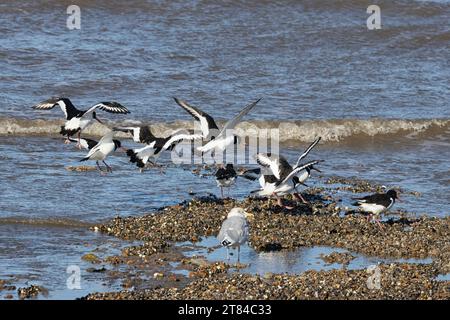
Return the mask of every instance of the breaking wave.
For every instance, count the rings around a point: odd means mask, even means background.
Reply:
[[[260,134],[265,129],[278,129],[280,142],[293,141],[310,142],[320,135],[325,142],[338,142],[357,137],[373,137],[381,135],[398,135],[435,134],[445,133],[450,127],[450,119],[420,119],[416,120],[384,119],[332,119],[328,120],[292,121],[245,121],[239,124],[236,129],[237,134],[241,136],[252,136]],[[42,135],[59,136],[60,127],[64,122],[60,120],[47,120],[39,119],[35,120],[12,118],[0,118],[0,135],[4,136],[8,135],[17,136],[24,135],[37,136]],[[122,122],[109,122],[107,126],[128,125],[149,125],[155,135],[163,136],[177,129],[183,128],[190,129],[195,128],[195,123],[191,121],[159,122],[155,123],[130,121]],[[106,133],[107,127],[94,123],[84,131],[84,135],[99,137]],[[127,137],[122,133],[118,133],[117,137]]]

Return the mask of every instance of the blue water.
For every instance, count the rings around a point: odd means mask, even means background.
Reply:
[[[258,253],[246,244],[241,247],[240,258],[240,263],[246,266],[240,270],[240,272],[263,275],[267,273],[277,273],[298,274],[310,270],[329,270],[342,268],[343,265],[339,263],[327,263],[321,258],[334,252],[352,254],[355,258],[349,262],[347,269],[351,270],[360,269],[366,269],[371,266],[375,266],[381,263],[392,263],[396,262],[407,263],[431,263],[432,259],[389,259],[366,256],[343,249],[333,247],[325,246],[303,247],[293,251],[263,252]],[[216,237],[207,237],[198,243],[194,244],[188,242],[177,244],[187,250],[186,256],[194,258],[205,259],[210,262],[224,261],[233,265],[237,262],[237,250],[229,250],[230,255],[229,260],[227,260],[225,247],[219,245]],[[178,272],[182,274],[186,271],[181,269]]]

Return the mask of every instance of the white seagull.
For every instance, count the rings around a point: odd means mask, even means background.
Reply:
[[[296,176],[298,180],[295,189],[297,189],[297,186],[301,184],[305,186],[305,187],[309,187],[305,184],[305,181],[309,179],[311,175],[311,170],[314,170],[318,172],[322,172],[320,170],[313,166],[309,166],[311,167],[307,167],[304,171],[302,171]],[[300,165],[302,159],[306,157],[313,148],[320,142],[321,138],[322,137],[318,137],[299,157],[296,163],[296,167]],[[297,199],[300,199],[304,204],[308,203],[303,197],[301,193],[295,192],[294,195]]]
[[[230,145],[238,142],[237,136],[233,134],[229,135],[229,134],[245,115],[249,113],[250,111],[262,98],[259,99],[254,102],[249,104],[237,115],[226,123],[219,133],[218,127],[214,120],[211,116],[197,108],[189,105],[184,101],[174,98],[177,104],[187,111],[190,114],[200,123],[203,139],[209,141],[204,145],[196,148],[203,153],[213,150],[218,150],[222,152]]]
[[[98,168],[102,173],[102,170],[98,162],[101,161],[105,164],[107,172],[112,172],[112,168],[104,160],[112,153],[118,149],[125,150],[121,145],[120,141],[116,140],[113,140],[113,132],[109,131],[106,135],[104,135],[101,139],[96,145],[92,147],[86,157],[80,160],[80,162],[90,160],[95,160]]]
[[[236,207],[232,209],[228,214],[227,219],[223,222],[217,238],[221,245],[227,248],[227,260],[229,260],[229,248],[238,248],[238,263],[240,260],[240,246],[248,241],[249,231],[248,224],[246,218],[250,215],[241,208]]]
[[[112,113],[121,114],[126,114],[130,113],[127,108],[116,102],[101,102],[84,111],[77,109],[68,98],[60,97],[54,97],[37,104],[32,108],[39,110],[46,110],[54,108],[55,106],[59,106],[64,113],[66,118],[66,123],[61,127],[60,134],[67,136],[66,143],[70,143],[68,138],[78,133],[78,142],[80,139],[81,131],[87,127],[94,119],[101,123],[103,123],[97,117],[95,110],[98,109]],[[81,149],[80,142],[77,146]]]

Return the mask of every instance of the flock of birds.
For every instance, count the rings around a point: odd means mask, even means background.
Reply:
[[[87,155],[79,161],[94,160],[101,174],[112,172],[112,168],[105,162],[106,158],[116,151],[124,151],[131,161],[142,171],[148,165],[156,166],[156,160],[162,152],[174,150],[175,146],[183,141],[202,140],[202,145],[196,148],[202,156],[206,153],[224,152],[227,148],[239,143],[240,139],[235,133],[230,134],[238,123],[256,106],[261,99],[248,104],[233,118],[227,122],[221,129],[210,115],[180,99],[174,98],[175,102],[192,116],[200,126],[200,133],[183,128],[177,130],[165,137],[158,137],[153,134],[148,126],[127,126],[110,128],[104,136],[98,141],[81,137],[82,131],[95,120],[106,126],[96,115],[99,110],[117,114],[129,114],[130,110],[116,102],[103,102],[96,104],[84,111],[76,108],[68,98],[62,97],[54,97],[32,106],[38,110],[48,110],[59,106],[65,115],[66,123],[61,127],[60,134],[66,137],[65,143],[76,142],[77,148],[89,150]],[[283,204],[282,197],[289,194],[299,201],[308,203],[297,190],[300,185],[307,186],[304,182],[310,178],[312,169],[321,172],[316,166],[324,160],[313,160],[305,163],[301,162],[319,142],[321,138],[319,136],[299,157],[296,163],[292,166],[283,156],[269,153],[256,153],[255,158],[260,168],[236,171],[232,163],[220,166],[215,174],[216,181],[223,198],[223,188],[232,186],[238,176],[251,180],[259,179],[260,189],[251,192],[251,194],[262,197],[276,197],[278,205],[288,209],[294,208]],[[246,242],[248,238],[248,226],[246,218],[248,214],[241,208],[233,208],[223,224],[218,237],[221,244],[226,247],[237,247],[239,252],[240,245]],[[363,211],[368,213],[369,220],[390,209],[399,197],[398,191],[390,190],[385,193],[377,193],[361,198],[354,198],[353,205],[357,206]],[[119,140],[113,138],[115,132],[126,132],[134,142],[142,144],[142,148],[130,149],[124,148]],[[106,167],[105,173],[100,165],[101,161]],[[374,220],[382,228],[379,218]]]

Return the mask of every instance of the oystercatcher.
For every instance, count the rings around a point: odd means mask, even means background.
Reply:
[[[314,147],[318,144],[322,137],[318,137],[315,141],[308,146],[308,147],[299,157],[294,168],[292,167],[284,157],[268,154],[260,154],[256,156],[257,162],[264,167],[269,168],[272,173],[260,176],[259,181],[261,188],[260,190],[252,191],[252,193],[262,196],[271,196],[275,190],[278,195],[284,195],[294,190],[296,191],[293,194],[296,199],[300,200],[304,203],[308,203],[297,190],[298,186],[301,185],[308,186],[304,183],[311,176],[311,170],[315,170],[319,172],[321,171],[313,165],[306,166],[304,170],[300,170],[292,179],[293,185],[293,190],[290,184],[284,185],[280,188],[277,188],[277,183],[279,183],[280,177],[293,169],[301,166],[301,160],[307,156]],[[278,197],[278,204],[281,205],[281,199]],[[316,161],[322,162],[320,159]]]
[[[229,134],[245,115],[249,113],[250,111],[262,98],[259,99],[254,102],[249,104],[237,115],[226,123],[219,132],[217,125],[211,116],[197,108],[189,105],[184,101],[174,98],[177,104],[187,111],[190,114],[200,123],[203,139],[209,141],[204,145],[200,147],[197,147],[197,150],[203,153],[213,150],[218,150],[222,152],[230,145],[238,143],[238,137],[233,134]]]
[[[112,172],[112,168],[104,160],[112,153],[118,149],[124,150],[121,145],[121,142],[117,140],[113,140],[113,132],[109,131],[106,135],[104,135],[101,139],[96,145],[92,147],[86,157],[80,160],[80,162],[90,160],[95,160],[98,168],[101,173],[102,171],[98,161],[102,161],[106,167],[106,172]]]
[[[298,176],[302,171],[312,167],[323,160],[315,160],[298,166],[292,167],[284,157],[268,154],[260,153],[256,155],[257,162],[262,166],[270,170],[272,174],[262,175],[259,180],[261,189],[251,192],[252,194],[256,194],[259,196],[276,196],[278,205],[279,205],[288,209],[292,209],[294,208],[283,205],[280,195],[281,196],[291,193],[300,184],[304,184],[299,180]],[[299,198],[306,202],[302,197]]]
[[[114,126],[113,131],[119,131],[123,132],[128,133],[130,134],[134,142],[139,143],[146,144],[150,144],[157,139],[152,133],[149,127],[147,126],[139,126],[137,127],[115,127]]]
[[[51,109],[58,105],[64,113],[66,118],[66,123],[61,127],[60,134],[67,137],[66,143],[70,142],[68,138],[78,133],[78,140],[80,140],[81,132],[84,129],[95,119],[100,123],[103,123],[97,116],[95,110],[98,109],[112,113],[121,114],[126,114],[130,113],[127,108],[116,102],[101,102],[84,111],[77,109],[68,98],[62,97],[54,97],[37,104],[32,108],[39,110],[46,110]],[[79,143],[78,146],[81,150],[81,146]]]
[[[219,128],[216,123],[214,119],[208,113],[204,112],[196,107],[190,105],[186,102],[180,99],[174,97],[175,102],[181,107],[189,113],[193,118],[199,122],[203,138],[208,141],[213,140],[217,136],[219,132]]]
[[[378,193],[370,195],[360,198],[351,198],[357,201],[351,204],[357,206],[363,211],[369,213],[368,220],[370,221],[373,215],[376,216],[376,222],[380,228],[384,228],[383,227],[379,220],[379,216],[383,213],[387,211],[394,205],[396,200],[401,201],[399,197],[399,193],[395,190],[391,189],[384,193]]]
[[[82,148],[87,149],[85,150],[90,150],[98,144],[98,141],[91,139],[85,138],[81,138],[79,142]],[[119,140],[113,139],[113,142],[117,145],[121,145],[121,143]],[[76,139],[69,137],[69,141],[72,142],[77,142],[78,144],[78,139]]]
[[[238,172],[235,171],[233,164],[229,163],[224,167],[222,166],[216,171],[215,176],[217,185],[221,190],[221,194],[222,198],[224,197],[223,188],[225,187],[229,187],[234,184],[237,177],[241,176],[249,180],[256,180],[259,174],[260,170],[259,168],[255,169],[243,169]]]
[[[152,138],[147,140],[148,145],[142,148],[135,149],[131,149],[127,150],[127,154],[130,158],[130,162],[135,163],[138,168],[139,166],[141,173],[143,170],[150,158],[156,159],[159,155],[161,151],[165,151],[166,150],[171,151],[176,145],[185,140],[191,140],[199,139],[202,137],[200,134],[196,134],[191,131],[181,129],[176,131],[167,137],[163,138],[159,137],[155,137],[149,130],[149,132]]]

